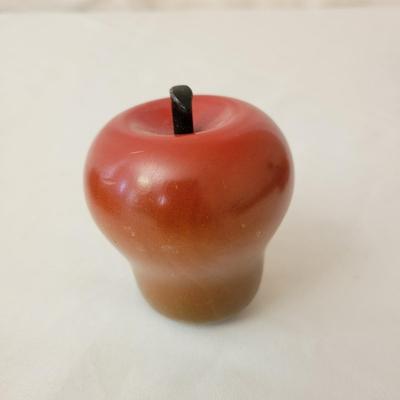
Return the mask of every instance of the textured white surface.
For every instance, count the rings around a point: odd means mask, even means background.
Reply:
[[[399,254],[400,152],[400,10],[346,11],[321,12],[193,13],[115,15],[4,15],[0,17],[0,187],[0,400],[175,399],[285,399],[289,400],[397,399],[400,391],[400,258]],[[85,208],[81,180],[85,153],[96,132],[112,115],[134,104],[166,95],[171,84],[189,83],[195,91],[236,96],[260,106],[278,122],[291,145],[296,167],[296,190],[288,216],[267,250],[265,279],[255,300],[242,314],[226,323],[208,326],[183,325],[161,317],[146,305],[137,289],[127,262],[99,233]]]
[[[400,0],[21,0],[17,1],[13,0],[0,0],[0,10],[17,11],[52,10],[66,11],[73,10],[79,11],[100,10],[127,10],[148,9],[152,10],[157,9],[199,9],[247,8],[315,8],[336,7],[381,6],[400,5]]]

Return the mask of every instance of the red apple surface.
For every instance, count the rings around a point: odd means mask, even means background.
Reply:
[[[264,112],[245,102],[227,97],[199,95],[193,97],[194,134],[174,135],[170,99],[166,98],[139,105],[119,114],[106,125],[95,139],[88,155],[85,170],[85,188],[88,205],[98,226],[130,262],[140,289],[151,305],[162,313],[175,319],[191,321],[209,321],[223,319],[238,311],[248,304],[255,294],[261,280],[265,247],[280,223],[289,205],[293,186],[293,170],[290,152],[281,131]]]

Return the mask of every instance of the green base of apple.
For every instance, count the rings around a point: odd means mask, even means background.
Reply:
[[[198,323],[214,322],[226,319],[237,313],[249,304],[256,294],[261,280],[263,268],[263,259],[242,265],[209,269],[200,269],[196,272],[179,269],[171,270],[148,268],[133,266],[133,271],[139,287],[144,296],[151,306],[164,315],[175,320]]]

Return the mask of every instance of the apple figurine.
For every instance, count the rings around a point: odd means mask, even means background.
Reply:
[[[291,198],[293,186],[293,169],[290,151],[280,130],[264,112],[247,103],[233,98],[204,95],[193,96],[189,86],[174,86],[170,92],[170,97],[149,102],[129,109],[118,115],[106,125],[95,139],[88,154],[84,174],[86,198],[90,210],[98,226],[131,263],[138,284],[144,296],[156,310],[174,319],[196,322],[219,320],[230,316],[245,307],[253,298],[261,280],[265,248],[284,216]]]

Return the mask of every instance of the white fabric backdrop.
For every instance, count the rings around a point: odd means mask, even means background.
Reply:
[[[18,1],[12,0],[0,0],[0,10],[88,10],[100,9],[107,10],[151,9],[221,8],[238,7],[250,8],[257,7],[312,8],[329,7],[355,6],[400,5],[400,0],[22,0]]]

